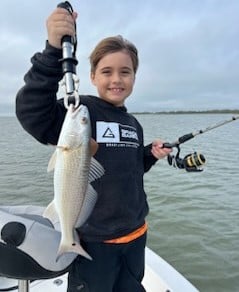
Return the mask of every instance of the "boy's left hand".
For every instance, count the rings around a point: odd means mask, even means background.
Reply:
[[[164,158],[173,151],[171,148],[163,148],[163,141],[159,140],[155,140],[152,144],[152,147],[151,152],[155,158],[159,159],[163,159]]]

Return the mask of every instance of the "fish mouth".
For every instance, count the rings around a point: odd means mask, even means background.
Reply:
[[[75,108],[73,104],[72,105],[70,108],[72,118],[74,118],[79,114],[81,116],[81,120],[85,120],[85,121],[89,119],[89,113],[88,109],[85,105],[81,104],[81,105]]]

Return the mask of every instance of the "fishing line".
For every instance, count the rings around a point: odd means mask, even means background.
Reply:
[[[203,154],[202,154],[195,152],[187,155],[183,158],[179,157],[180,153],[180,149],[181,150],[179,145],[186,142],[199,135],[207,132],[227,124],[237,120],[239,119],[239,116],[232,116],[230,119],[222,121],[212,125],[200,130],[186,134],[178,138],[175,142],[171,143],[167,142],[163,144],[162,148],[177,148],[177,154],[175,155],[168,155],[168,164],[176,168],[183,169],[184,169],[189,172],[199,172],[203,170],[201,166],[205,164],[206,160]]]

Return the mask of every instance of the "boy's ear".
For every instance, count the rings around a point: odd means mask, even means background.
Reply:
[[[95,85],[95,75],[92,71],[90,74],[90,78],[93,85]]]

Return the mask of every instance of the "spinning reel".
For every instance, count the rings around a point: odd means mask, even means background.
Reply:
[[[200,172],[204,170],[200,167],[205,164],[206,160],[204,156],[204,155],[201,154],[196,152],[188,154],[183,158],[179,157],[180,153],[180,149],[179,145],[176,146],[177,150],[177,154],[175,155],[168,155],[167,159],[169,164],[170,165],[176,168],[183,169],[184,169],[188,172]]]

